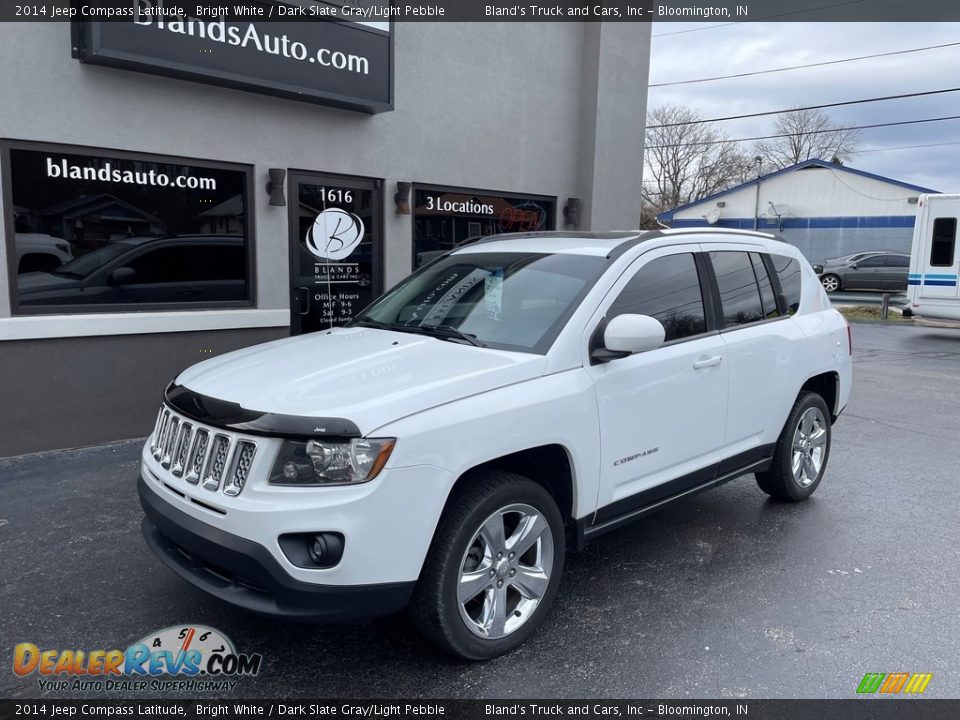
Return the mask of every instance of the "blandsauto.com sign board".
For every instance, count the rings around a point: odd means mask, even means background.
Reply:
[[[389,23],[362,23],[337,20],[286,21],[270,19],[276,13],[268,14],[270,4],[245,1],[244,7],[265,10],[250,19],[204,11],[200,17],[188,13],[206,9],[192,1],[186,9],[166,0],[132,0],[123,20],[74,22],[74,55],[81,61],[197,81],[372,113],[393,110],[392,31]]]

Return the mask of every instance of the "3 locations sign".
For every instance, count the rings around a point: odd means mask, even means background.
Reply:
[[[133,8],[128,20],[74,21],[74,54],[80,61],[198,81],[372,113],[393,110],[392,34],[389,22],[368,23],[321,19],[306,22],[276,21],[278,4],[244,2],[251,12],[251,20],[221,14],[230,9],[191,3],[188,10],[201,16],[185,14],[183,8],[165,0],[128,0]]]

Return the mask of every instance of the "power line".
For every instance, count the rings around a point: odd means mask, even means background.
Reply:
[[[702,146],[729,143],[792,137],[798,134],[812,135],[842,131],[868,129],[897,126],[910,125],[960,119],[960,115],[884,123],[880,123],[840,128],[833,128],[821,130],[813,130],[802,133],[790,133],[751,137],[729,139],[660,145],[649,145],[647,149],[663,149],[668,148]]]
[[[669,82],[650,84],[649,88],[677,85],[691,84],[746,77],[808,68],[825,66],[868,59],[913,53],[956,46],[960,45],[960,41],[938,45],[874,54],[799,65],[720,76]]]
[[[803,111],[861,104],[900,99],[935,95],[960,91],[960,87],[919,92],[855,100],[792,108],[783,110],[767,111],[714,118],[693,120],[685,122],[668,123],[648,126],[648,129],[655,129],[733,120],[792,113]]]
[[[886,151],[908,149],[953,146],[960,145],[960,142],[946,142],[942,143],[938,143],[920,144],[899,146],[880,148],[872,148],[857,150],[855,154],[879,152]]]
[[[738,24],[737,22],[728,22],[701,27],[678,31],[663,33],[656,33],[652,34],[652,38],[684,34],[706,30]]]
[[[776,14],[756,17],[750,22],[756,22],[821,10],[873,1],[871,0],[848,0],[844,2],[837,3]],[[663,33],[657,33],[652,35],[652,37],[661,37],[684,34],[717,28],[737,24],[743,24],[736,22],[729,22],[685,30]]]

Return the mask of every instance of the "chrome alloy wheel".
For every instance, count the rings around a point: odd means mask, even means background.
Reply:
[[[510,634],[526,623],[534,613],[548,589],[554,558],[554,544],[552,532],[546,518],[532,506],[524,504],[511,504],[490,515],[483,523],[470,542],[462,560],[457,591],[460,614],[467,627],[476,635],[486,639],[498,639]]]
[[[792,447],[792,469],[794,481],[802,488],[809,487],[819,476],[826,458],[827,446],[827,421],[821,410],[816,407],[810,407],[802,414],[794,435]]]
[[[821,284],[828,293],[837,291],[839,289],[840,285],[839,279],[833,275],[827,275],[821,278]]]

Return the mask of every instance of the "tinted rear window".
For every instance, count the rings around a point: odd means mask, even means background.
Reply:
[[[720,295],[725,328],[754,322],[764,319],[764,312],[756,276],[748,252],[721,251],[710,253]]]
[[[801,297],[802,278],[800,264],[796,259],[772,253],[771,257],[780,282],[782,293],[785,297],[788,314],[795,314],[800,306]]]
[[[750,257],[753,264],[753,268],[759,285],[763,307],[764,317],[769,318],[779,317],[780,313],[778,308],[770,278],[765,265],[760,254],[756,253],[750,253]]]

